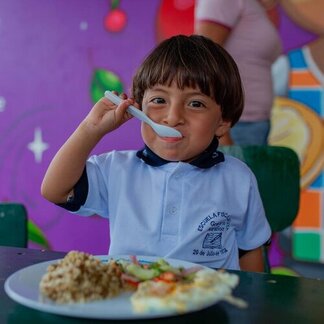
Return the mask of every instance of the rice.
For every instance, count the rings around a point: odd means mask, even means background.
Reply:
[[[119,265],[113,259],[107,263],[103,263],[98,259],[91,255],[83,252],[71,251],[61,260],[56,263],[49,266],[46,273],[42,278],[40,284],[40,291],[42,296],[58,303],[67,303],[84,302],[109,298],[119,295],[124,290],[121,278],[121,270]]]

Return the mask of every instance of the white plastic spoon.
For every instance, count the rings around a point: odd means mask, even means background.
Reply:
[[[147,115],[140,110],[131,105],[127,108],[128,112],[135,117],[151,126],[152,128],[159,136],[164,137],[182,137],[182,134],[174,128],[156,123],[151,120]],[[104,96],[112,102],[117,105],[122,101],[122,99],[110,91],[105,91]]]

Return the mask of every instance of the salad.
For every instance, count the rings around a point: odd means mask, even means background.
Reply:
[[[120,259],[115,262],[121,267],[122,275],[121,273],[121,278],[124,282],[132,287],[137,288],[140,283],[149,280],[158,282],[173,283],[188,283],[193,281],[197,272],[203,268],[198,266],[189,268],[179,267],[175,267],[165,260],[161,258],[156,261],[151,263],[147,262],[143,263],[138,260],[135,256],[131,256],[129,260]]]

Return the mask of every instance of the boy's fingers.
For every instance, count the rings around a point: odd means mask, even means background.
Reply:
[[[112,93],[118,96],[124,100],[128,98],[127,94],[125,93],[124,92],[119,94],[117,91],[112,91]]]

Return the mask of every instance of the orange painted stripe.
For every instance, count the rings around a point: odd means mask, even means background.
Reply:
[[[293,225],[294,228],[302,229],[303,228],[321,228],[321,213],[320,206],[321,192],[311,191],[306,189],[301,192],[300,201],[299,211],[296,219]]]
[[[315,78],[313,74],[308,71],[293,71],[291,72],[290,81],[290,85],[294,87],[299,86],[320,86],[320,82]]]

